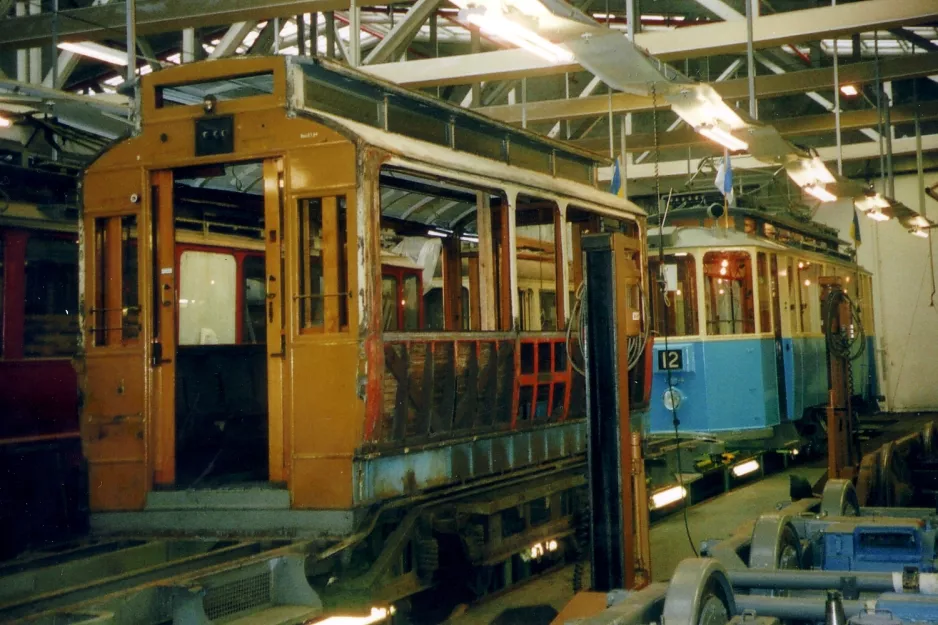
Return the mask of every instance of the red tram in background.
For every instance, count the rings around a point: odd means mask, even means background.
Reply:
[[[78,260],[77,219],[69,219],[65,209],[42,210],[35,204],[10,202],[0,214],[0,325],[2,332],[0,343],[0,557],[10,556],[26,548],[85,532],[87,491],[79,437],[77,376],[72,364],[78,337]]]

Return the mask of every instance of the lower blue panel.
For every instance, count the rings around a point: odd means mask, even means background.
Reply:
[[[685,432],[708,432],[749,430],[770,427],[779,423],[778,392],[775,374],[775,339],[742,338],[737,339],[710,341],[669,341],[669,348],[682,350],[686,353],[683,370],[672,371],[672,385],[683,396],[678,412],[680,423],[679,430]],[[673,432],[672,413],[664,407],[662,398],[667,388],[667,375],[665,371],[655,370],[653,375],[649,430],[655,435]],[[664,349],[663,342],[656,341],[655,352]],[[662,362],[656,354],[653,363]]]
[[[355,504],[362,504],[419,492],[423,490],[453,483],[472,480],[557,460],[586,451],[586,421],[579,420],[515,432],[507,432],[485,438],[459,440],[413,451],[393,451],[358,457],[354,462],[354,473],[356,477]]]

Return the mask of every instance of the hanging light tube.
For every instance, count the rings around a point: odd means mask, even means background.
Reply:
[[[832,202],[838,200],[837,196],[829,191],[824,187],[819,184],[813,184],[811,185],[807,185],[802,189],[806,192],[822,202]]]
[[[737,465],[732,468],[732,473],[737,477],[742,477],[758,470],[760,465],[757,460],[753,459]]]
[[[682,500],[687,497],[687,489],[681,486],[676,486],[656,492],[652,496],[652,509],[659,509]]]
[[[727,131],[718,126],[702,125],[696,130],[702,135],[723,146],[732,151],[740,151],[748,148],[748,143],[739,139]]]
[[[856,208],[861,211],[868,211],[874,209],[881,209],[890,207],[890,203],[878,193],[875,193],[871,195],[865,195],[854,202]]]
[[[0,128],[7,128],[11,127],[13,123],[12,120],[4,116],[0,115]]]
[[[115,65],[126,66],[128,62],[127,57],[127,53],[99,44],[92,42],[62,42],[56,46],[60,49]]]
[[[929,231],[923,228],[915,228],[911,230],[910,229],[910,233],[918,237],[927,239],[929,236]]]
[[[491,15],[471,10],[464,13],[466,21],[477,26],[488,34],[501,38],[536,55],[545,60],[555,63],[572,62],[575,57],[570,51],[538,35],[529,29],[508,19],[501,15]]]
[[[866,216],[876,221],[887,221],[891,218],[882,212],[879,208],[865,212]]]

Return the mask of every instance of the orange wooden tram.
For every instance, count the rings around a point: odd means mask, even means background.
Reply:
[[[644,216],[638,206],[598,189],[596,156],[378,81],[328,61],[279,57],[210,61],[175,67],[141,78],[138,131],[100,156],[86,172],[81,227],[81,437],[89,466],[92,527],[102,531],[349,533],[369,505],[442,487],[536,470],[583,454],[585,442],[583,381],[572,369],[565,336],[576,285],[582,280],[580,236],[610,229],[644,238]]]

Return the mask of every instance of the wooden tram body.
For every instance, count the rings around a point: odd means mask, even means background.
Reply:
[[[575,286],[582,278],[579,236],[611,227],[644,239],[644,214],[635,205],[597,189],[594,156],[374,80],[331,63],[278,57],[211,61],[167,69],[141,79],[139,132],[102,154],[85,173],[81,231],[81,437],[89,468],[92,526],[102,531],[349,533],[369,505],[442,487],[533,470],[582,454],[585,442],[585,397],[568,358],[564,331]],[[232,259],[216,258],[220,250],[184,242],[197,235],[214,238]],[[548,291],[522,320],[525,288]],[[263,259],[263,270],[246,279],[246,258]]]

